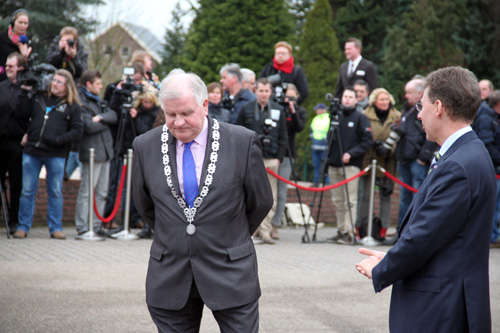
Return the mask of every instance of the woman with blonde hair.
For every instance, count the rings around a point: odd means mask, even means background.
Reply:
[[[378,88],[373,90],[369,97],[369,105],[362,113],[366,115],[371,124],[374,144],[372,148],[365,154],[362,167],[365,168],[372,163],[373,159],[377,160],[377,165],[383,168],[396,177],[397,171],[397,165],[395,153],[397,142],[388,140],[391,130],[391,126],[400,120],[400,112],[394,106],[395,102],[393,97],[385,88]],[[393,191],[394,183],[389,179],[378,169],[376,172],[376,184],[378,185],[380,193],[380,212],[381,226],[378,238],[382,241],[385,237],[390,220],[390,215],[391,195]],[[359,197],[358,214],[356,225],[357,233],[361,238],[366,235],[359,232],[361,226],[366,226],[367,222],[368,214],[369,199],[371,187],[370,183],[372,170],[364,176],[360,178],[359,186],[360,199]]]

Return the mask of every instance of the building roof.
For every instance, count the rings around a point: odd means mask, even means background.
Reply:
[[[132,23],[119,21],[113,25],[108,28],[97,36],[96,39],[105,34],[114,27],[119,26],[124,30],[146,51],[151,54],[151,55],[157,63],[162,63],[161,54],[163,47],[161,40],[156,37],[150,30],[146,28]]]

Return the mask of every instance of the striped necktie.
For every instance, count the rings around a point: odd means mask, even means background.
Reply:
[[[199,193],[198,188],[198,184],[196,176],[196,168],[193,156],[190,147],[194,141],[184,144],[183,161],[183,180],[184,196],[188,207],[192,207],[195,199]]]
[[[436,168],[437,167],[437,163],[441,157],[440,153],[438,152],[435,156],[433,160],[429,169],[428,174],[430,174],[432,170]]]

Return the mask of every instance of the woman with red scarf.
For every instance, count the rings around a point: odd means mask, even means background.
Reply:
[[[0,81],[7,79],[4,68],[7,58],[12,52],[18,52],[28,59],[32,49],[27,43],[28,39],[25,34],[29,26],[29,14],[27,10],[23,9],[18,9],[13,13],[8,30],[7,31],[0,33],[0,67]]]
[[[283,83],[292,83],[297,87],[299,94],[298,105],[302,104],[308,96],[308,83],[304,72],[300,66],[294,64],[294,59],[292,55],[292,46],[288,43],[284,41],[280,41],[274,45],[275,55],[271,63],[264,67],[259,76],[259,78],[264,77],[268,77],[275,74],[279,74],[281,78],[280,84]]]

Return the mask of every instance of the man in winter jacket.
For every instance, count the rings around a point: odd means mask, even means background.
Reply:
[[[30,99],[26,90],[20,94],[18,102],[18,111],[21,118],[31,119],[27,132],[27,141],[24,148],[22,165],[23,181],[19,212],[19,226],[14,234],[14,238],[25,238],[31,228],[35,206],[35,198],[38,185],[40,170],[44,164],[47,172],[47,186],[48,198],[47,221],[51,238],[60,239],[67,238],[62,231],[62,218],[63,206],[62,187],[66,154],[68,146],[71,142],[80,140],[83,133],[83,127],[78,96],[72,76],[67,70],[59,69],[54,75],[49,85],[48,94],[39,91]]]
[[[83,138],[81,142],[79,156],[82,163],[81,177],[81,181],[76,204],[75,219],[76,228],[79,235],[89,231],[89,226],[88,222],[89,214],[89,209],[94,209],[92,204],[90,207],[88,202],[90,178],[89,149],[93,147],[95,151],[93,188],[95,189],[95,200],[99,213],[103,216],[108,188],[109,178],[110,161],[113,157],[113,140],[109,124],[113,124],[117,122],[117,113],[111,110],[100,100],[99,93],[102,88],[101,75],[97,70],[87,70],[81,75],[79,95],[82,105],[82,116],[84,131]],[[101,226],[101,221],[94,215],[93,223],[94,231],[99,234]]]

